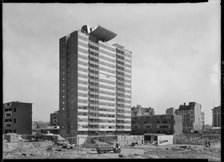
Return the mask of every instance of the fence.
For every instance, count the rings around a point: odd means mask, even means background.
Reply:
[[[67,137],[66,140],[68,140],[70,144],[83,145],[85,145],[87,147],[94,147],[95,145],[94,140],[96,140],[107,143],[116,141],[120,143],[121,146],[127,145],[131,145],[134,142],[139,144],[143,143],[144,139],[144,136],[142,135],[111,135],[106,137],[108,138],[104,138],[107,136],[92,136],[82,135],[78,135],[75,137]]]
[[[213,135],[207,134],[209,135],[192,134],[183,134],[179,135],[175,135],[174,138],[174,143],[179,144],[195,144],[204,145],[206,141],[210,141],[212,145],[213,144],[216,144],[221,142],[221,135]]]

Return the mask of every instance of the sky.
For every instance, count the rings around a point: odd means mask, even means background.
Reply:
[[[212,107],[221,105],[220,88],[220,65],[221,61],[220,28],[221,21],[219,0],[214,0],[207,3],[163,4],[152,4],[148,3],[130,4],[89,4],[35,3],[3,3],[3,102],[19,101],[33,103],[33,121],[50,121],[50,113],[59,109],[59,39],[73,31],[80,29],[84,25],[88,25],[94,27],[100,25],[116,33],[116,37],[107,43],[118,43],[124,45],[126,49],[132,51],[132,106],[137,105],[141,105],[144,107],[153,107],[156,114],[163,114],[170,107],[179,108],[179,104],[194,102],[201,104],[203,113],[205,111],[205,124],[212,124]]]

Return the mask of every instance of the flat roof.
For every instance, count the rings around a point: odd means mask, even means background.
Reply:
[[[16,101],[12,101],[10,102],[3,103],[3,104],[16,103],[21,103],[30,104],[34,104],[29,102]]]

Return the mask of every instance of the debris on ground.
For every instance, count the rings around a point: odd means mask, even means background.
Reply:
[[[192,147],[188,146],[181,146],[178,148],[189,149]]]
[[[120,154],[117,156],[121,158],[125,156],[123,154]]]
[[[121,153],[117,154],[111,152],[100,154],[97,153],[96,149],[90,148],[86,148],[83,146],[77,146],[73,144],[63,144],[57,145],[59,144],[52,145],[52,141],[30,142],[26,142],[21,141],[13,143],[11,142],[3,143],[3,158],[6,159],[61,159],[59,158],[66,159],[77,159],[81,158],[90,159],[99,159],[104,158],[102,159],[110,158],[114,159],[118,158],[141,159],[141,158],[148,159],[157,159],[161,158],[172,159],[184,158],[189,159],[207,159],[210,161],[221,161],[221,144],[217,145],[214,147],[206,147],[203,145],[184,145],[176,144],[163,146],[147,145],[139,145],[138,147],[126,146],[121,147]]]

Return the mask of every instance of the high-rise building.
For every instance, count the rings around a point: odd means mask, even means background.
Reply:
[[[6,103],[3,104],[3,133],[9,133],[26,134],[32,134],[32,103],[18,102],[17,100],[16,102],[12,102]]]
[[[150,107],[148,108],[144,108],[140,105],[135,106],[137,107],[133,106],[131,109],[131,116],[137,116],[150,115],[154,115],[155,114],[154,109]]]
[[[186,105],[184,102],[184,105],[181,105],[180,104],[179,109],[175,110],[175,113],[182,116],[183,124],[183,132],[186,133],[191,133],[193,131],[198,131],[202,129],[201,114],[201,105],[195,102],[189,102],[189,105]]]
[[[50,114],[50,126],[58,126],[59,124],[59,120],[58,122],[59,118],[59,111],[55,111],[55,112]]]
[[[215,127],[221,127],[221,106],[217,106],[219,107],[214,107],[214,109],[212,109],[212,120],[213,118],[212,122],[212,126]]]
[[[59,119],[60,134],[64,137],[73,136],[80,134],[88,134],[86,135],[105,133],[109,134],[120,133],[126,133],[131,131],[131,52],[118,44],[112,44],[107,43],[117,35],[113,32],[100,26],[94,28],[84,25],[81,29],[73,32],[64,37],[60,38],[60,72]]]

